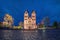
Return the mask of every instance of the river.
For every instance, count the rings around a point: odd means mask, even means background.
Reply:
[[[60,40],[60,30],[58,29],[53,29],[51,30],[39,30],[29,31],[17,30],[0,30],[0,40]]]

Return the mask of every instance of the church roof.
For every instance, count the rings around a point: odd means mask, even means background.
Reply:
[[[26,15],[28,13],[28,9],[26,9],[25,11]]]
[[[35,14],[35,10],[32,10],[32,14],[34,12]]]

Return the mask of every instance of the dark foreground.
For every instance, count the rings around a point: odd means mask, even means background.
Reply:
[[[0,30],[0,40],[60,40],[60,30],[58,29],[53,29],[51,30],[32,30],[28,31],[24,30],[26,31],[20,30]]]

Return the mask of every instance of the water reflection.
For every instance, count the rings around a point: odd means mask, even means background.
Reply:
[[[37,40],[38,36],[38,31],[37,30],[35,31],[25,31],[21,32],[23,33],[23,40]]]
[[[3,30],[4,35],[3,33],[3,39],[6,40],[11,40],[12,36],[13,38],[12,34],[12,30],[8,30],[10,31],[6,30],[5,31]]]
[[[47,40],[46,32],[45,31],[47,30],[43,29],[42,32],[42,40]]]
[[[52,30],[41,30],[29,31],[17,30],[0,30],[0,40],[56,40],[56,36],[57,34],[58,36],[57,37],[60,38],[60,34],[59,36],[60,32],[60,31]]]

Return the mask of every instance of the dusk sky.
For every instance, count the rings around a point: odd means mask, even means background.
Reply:
[[[14,24],[17,25],[19,25],[17,24],[21,21],[23,21],[24,17],[24,11],[27,9],[29,11],[29,15],[31,15],[33,9],[34,10],[36,11],[36,16],[37,20],[36,18],[38,24],[44,17],[48,16],[50,19],[50,23],[51,23],[56,20],[57,21],[59,22],[60,20],[60,0],[0,0],[0,21],[3,21],[4,15],[7,13],[11,15],[14,19]]]

